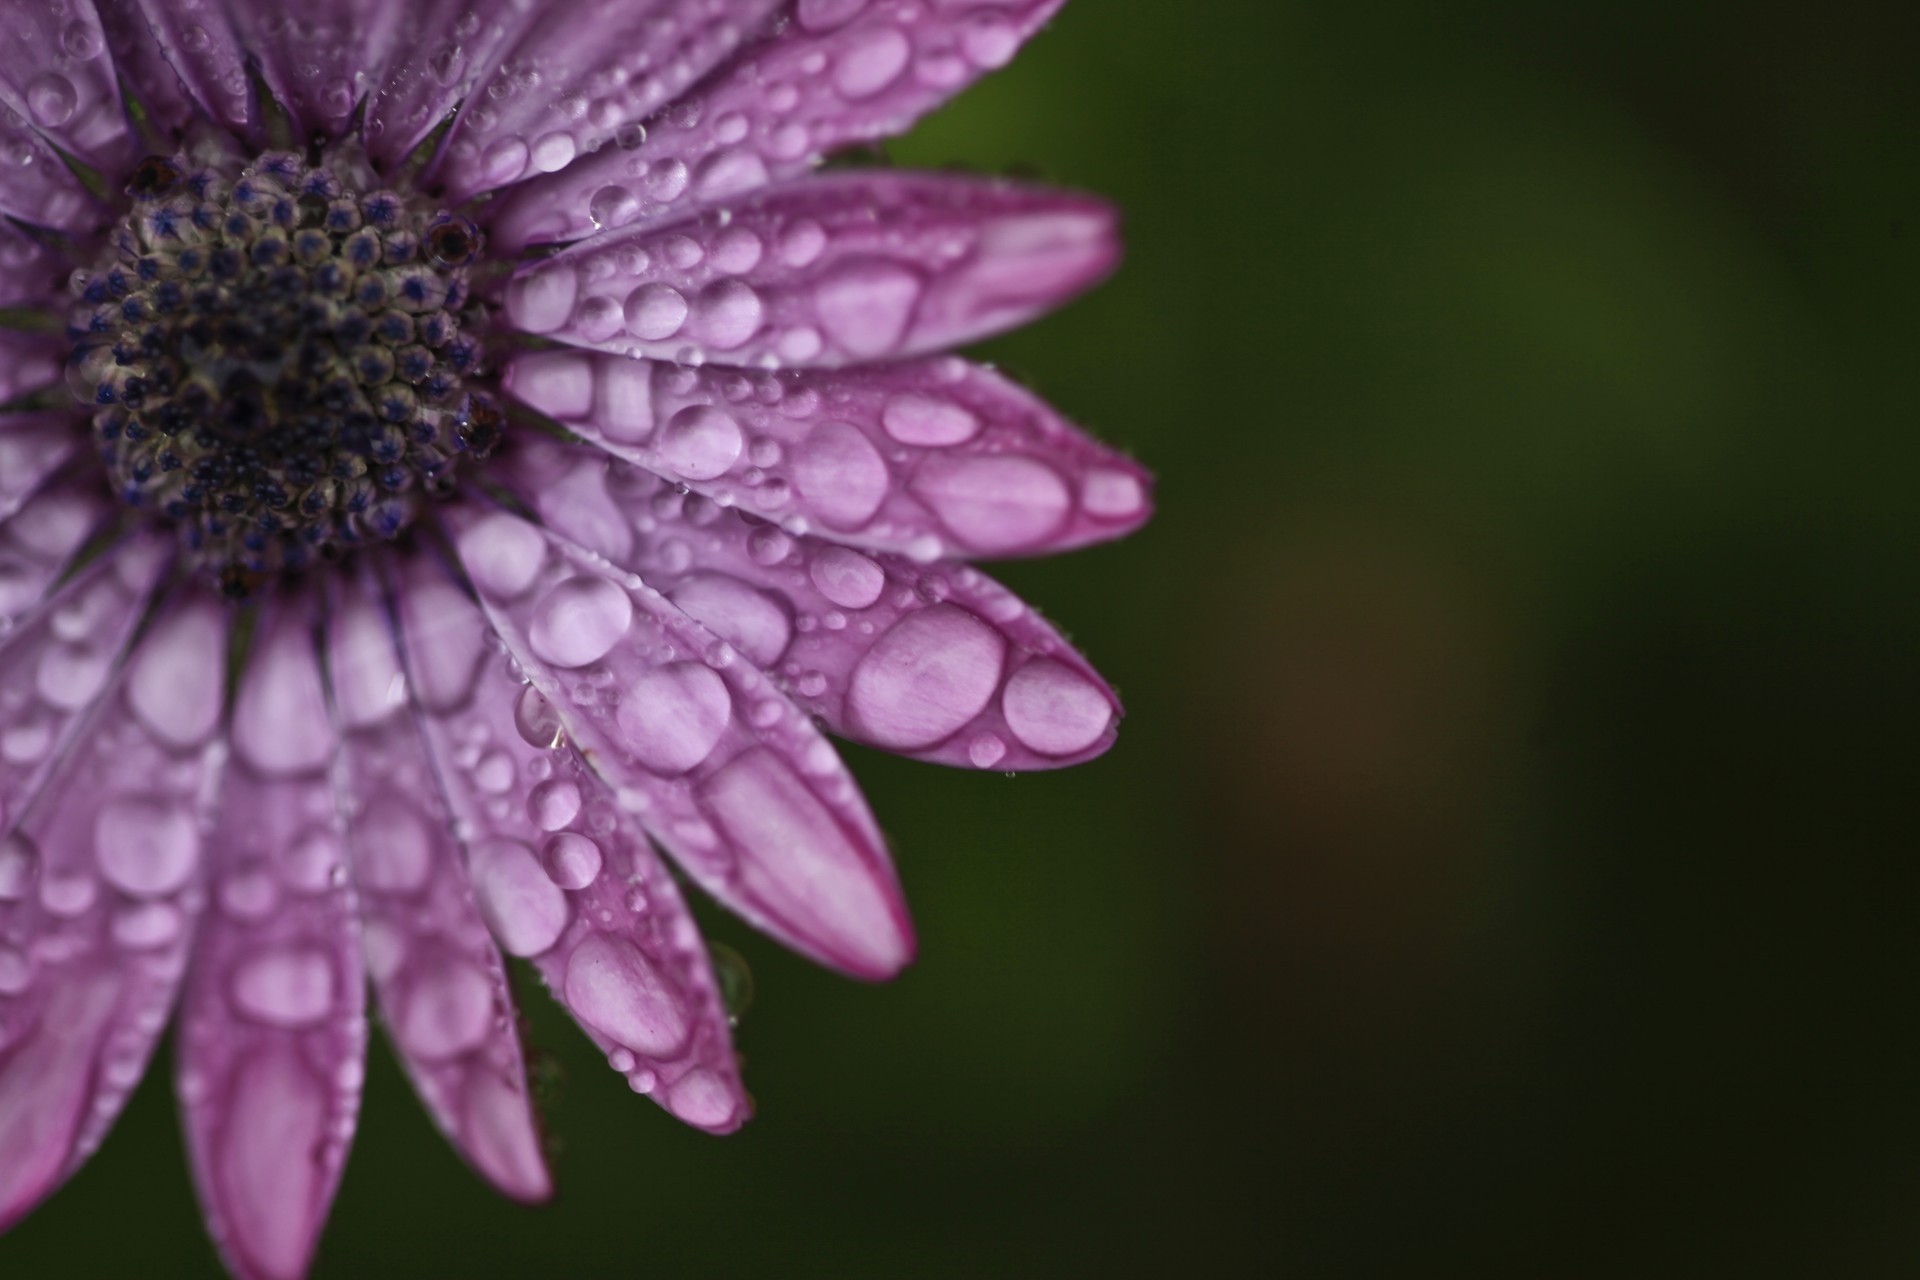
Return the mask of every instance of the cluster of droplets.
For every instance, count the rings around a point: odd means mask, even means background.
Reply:
[[[128,182],[131,210],[111,234],[104,262],[74,277],[69,384],[94,411],[93,432],[112,485],[121,500],[177,522],[186,546],[230,594],[246,595],[265,577],[398,535],[414,519],[423,498],[451,493],[462,458],[484,458],[498,442],[505,420],[494,398],[470,385],[480,368],[484,311],[470,299],[469,270],[481,247],[473,224],[383,188],[361,158],[343,151],[313,164],[291,152],[272,152],[244,165],[181,155],[143,160]]]

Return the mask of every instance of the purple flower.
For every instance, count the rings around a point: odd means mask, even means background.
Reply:
[[[528,959],[630,1085],[697,1128],[731,1131],[748,1113],[713,968],[658,845],[699,888],[790,947],[859,978],[887,978],[912,958],[912,928],[879,831],[823,730],[928,761],[1002,771],[1072,765],[1108,748],[1119,712],[1112,692],[1042,619],[963,560],[1057,551],[1129,533],[1148,515],[1147,476],[996,373],[941,351],[1024,322],[1102,278],[1117,257],[1113,214],[1097,200],[996,181],[869,170],[813,171],[823,153],[898,131],[1011,56],[1061,0],[616,0],[218,5],[177,0],[0,2],[0,636],[0,1230],[52,1191],[100,1143],[178,1003],[178,1090],[193,1172],[212,1232],[236,1275],[291,1278],[305,1271],[356,1124],[369,985],[402,1063],[440,1127],[479,1173],[517,1199],[550,1193],[500,952]]]

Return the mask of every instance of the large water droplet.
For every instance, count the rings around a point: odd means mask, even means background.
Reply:
[[[568,901],[548,877],[532,849],[518,840],[496,838],[479,842],[469,853],[474,886],[480,908],[501,947],[512,955],[526,957],[540,954],[550,949],[563,933],[569,917]]]
[[[622,744],[648,769],[667,776],[683,773],[704,761],[719,741],[731,718],[731,698],[723,679],[711,669],[696,662],[676,662],[648,672],[636,681],[618,708],[617,721],[622,734]]]
[[[333,1008],[336,997],[336,979],[330,956],[318,947],[294,944],[262,950],[243,960],[232,974],[230,992],[235,1008],[254,1021],[288,1029],[306,1028],[322,1022]]]
[[[575,1014],[606,1036],[634,1050],[658,1058],[674,1055],[685,1041],[689,1027],[680,994],[669,979],[635,947],[625,941],[602,934],[594,934],[584,939],[569,958],[564,983],[564,997]]]
[[[954,605],[938,605],[904,617],[865,654],[850,677],[847,702],[868,741],[898,750],[925,748],[941,741],[968,723],[986,707],[999,683],[1005,646],[998,634],[979,618]]]
[[[94,828],[95,858],[104,876],[119,889],[138,898],[166,895],[184,886],[193,874],[199,858],[200,840],[193,818],[178,805],[160,799],[124,798],[108,802],[96,816]]]
[[[662,459],[678,476],[695,481],[711,480],[725,474],[738,458],[743,446],[743,437],[738,423],[728,414],[712,406],[696,405],[681,409],[665,424],[659,444]]]
[[[549,876],[557,886],[569,890],[585,889],[598,878],[603,864],[603,854],[598,844],[587,836],[574,832],[562,832],[551,837],[543,848],[543,860]]]
[[[535,653],[548,663],[568,668],[588,665],[607,655],[627,633],[633,622],[633,604],[626,592],[610,580],[582,574],[557,584],[540,599],[534,611],[528,638]]]
[[[74,114],[79,99],[74,86],[64,75],[49,71],[34,79],[27,87],[27,104],[35,121],[43,127],[55,127],[65,124]]]
[[[1103,693],[1088,679],[1070,667],[1050,659],[1037,659],[1020,668],[1008,681],[1002,699],[1002,708],[1012,732],[1027,746],[1046,755],[1069,755],[1089,747],[1103,734],[1112,720],[1112,707]]]

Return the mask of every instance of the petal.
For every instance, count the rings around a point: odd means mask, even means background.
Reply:
[[[498,249],[573,240],[603,229],[657,219],[675,210],[699,208],[808,171],[826,154],[849,144],[897,135],[987,72],[1004,65],[1064,0],[960,0],[930,9],[922,0],[804,0],[791,21],[655,121],[635,149],[604,147],[557,174],[533,180],[510,192],[489,216],[489,234]]]
[[[470,834],[466,851],[482,910],[506,949],[528,958],[569,1011],[636,1091],[648,1093],[681,1120],[712,1132],[730,1132],[748,1115],[724,1010],[697,927],[643,832],[562,738],[552,709],[498,657],[489,656],[458,702],[421,715],[452,814]],[[415,673],[434,661],[437,634],[485,624],[478,610],[436,567],[417,560],[405,570],[399,604],[408,665]]]
[[[130,677],[103,700],[86,733],[20,813],[9,812],[9,832],[0,842],[0,1231],[9,1226],[71,1174],[98,1145],[142,1073],[174,999],[201,899],[200,833],[220,749],[209,741],[181,748],[153,733],[129,696]]]
[[[0,414],[0,518],[10,515],[78,450],[82,437],[71,414],[49,412],[21,414]]]
[[[72,0],[55,7],[40,0],[0,0],[0,23],[8,37],[0,46],[0,101],[59,148],[112,172],[127,160],[135,144],[118,90],[100,19],[91,0]]]
[[[1150,477],[1143,469],[1069,424],[1043,402],[992,371],[949,356],[854,370],[755,374],[724,368],[696,369],[558,348],[514,357],[504,383],[519,398],[612,453],[715,499],[800,532],[820,531],[837,540],[923,559],[1046,554],[1124,536],[1150,516]]]
[[[394,47],[405,6],[378,0],[309,0],[298,6],[242,3],[228,6],[243,50],[258,61],[262,75],[280,103],[289,111],[298,135],[340,137],[372,80]]]
[[[166,561],[164,545],[148,537],[137,545],[95,562],[40,607],[0,644],[0,815],[16,816],[43,786],[91,708],[109,685]],[[143,657],[135,660],[127,697],[137,714]],[[156,648],[154,637],[142,645],[143,656]]]
[[[772,676],[799,707],[839,735],[917,758],[962,767],[1023,770],[1063,767],[1100,755],[1114,742],[1121,707],[1111,689],[1056,631],[1013,595],[971,567],[945,562],[927,565],[804,536],[796,537],[695,496],[644,471],[554,442],[523,445],[496,472],[551,528],[633,572]],[[600,510],[616,513],[612,522],[582,516]]]
[[[91,534],[102,526],[110,514],[107,500],[94,478],[75,469],[62,474],[25,501],[15,514],[0,523],[0,637],[6,636],[20,619],[39,603]]]
[[[500,555],[501,531],[524,523],[508,514],[456,506],[444,514],[492,624],[538,693],[551,702],[567,736],[682,868],[728,908],[807,955],[859,977],[891,977],[912,957],[913,939],[902,896],[882,841],[853,780],[825,738],[765,677],[658,593],[556,542],[536,550],[534,570]]]
[[[0,306],[12,306],[53,308],[68,272],[64,259],[39,241],[5,222],[0,222]]]
[[[33,334],[18,332],[0,332],[0,403],[48,387],[61,378],[66,343],[52,335]]]
[[[307,610],[294,601],[267,601],[234,705],[233,749],[208,845],[214,907],[203,920],[182,1005],[176,1084],[190,1159],[210,1231],[236,1277],[286,1280],[303,1275],[334,1194],[357,1117],[365,1049],[364,981],[355,894],[346,872],[339,819],[328,771],[334,745],[324,706],[314,706],[320,671]]]
[[[658,0],[644,5],[625,0],[574,0],[544,5],[510,49],[483,92],[471,96],[450,137],[443,173],[454,199],[462,199],[536,174],[553,172],[610,141],[672,101],[763,27],[781,0]]]
[[[834,366],[903,357],[957,345],[1010,329],[1060,305],[1107,274],[1119,256],[1111,207],[1087,197],[986,180],[876,171],[843,173],[799,182],[689,221],[595,238],[522,271],[508,283],[506,315],[517,328],[579,346],[690,363],[711,361],[744,366]]]
[[[407,702],[405,684],[385,612],[365,587],[348,587],[328,617],[327,662],[343,756],[338,780],[350,865],[360,900],[368,971],[395,1051],[437,1125],[474,1169],[504,1193],[524,1201],[545,1200],[552,1192],[528,1091],[515,1011],[501,960],[476,907],[430,760]]]
[[[212,120],[240,136],[260,140],[263,130],[247,65],[247,48],[222,5],[173,0],[110,0],[104,8],[116,46],[123,41],[141,52],[139,57],[120,56],[120,64],[142,90],[142,102],[167,102],[183,91]],[[156,50],[177,79],[177,88],[152,63],[152,55]]]
[[[161,40],[142,11],[142,0],[95,0],[110,54],[130,110],[136,107],[148,117],[150,131],[164,134],[181,132],[199,110],[187,87],[161,47]]]
[[[457,108],[478,83],[498,69],[500,53],[521,35],[537,6],[490,3],[476,7],[471,0],[431,0],[423,5],[407,6],[400,19],[403,25],[382,85],[369,101],[366,130],[369,152],[383,165],[399,163]]]
[[[9,119],[0,119],[0,162],[5,164],[6,179],[0,183],[0,213],[24,222],[64,232],[84,233],[99,227],[106,217],[101,206],[86,190],[54,150],[37,133]],[[15,335],[7,335],[6,340],[10,346]]]

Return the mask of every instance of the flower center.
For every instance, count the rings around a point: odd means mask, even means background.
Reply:
[[[96,269],[75,273],[69,385],[94,411],[91,431],[120,499],[177,523],[186,549],[233,595],[246,595],[266,577],[396,536],[416,517],[425,498],[451,493],[461,458],[485,456],[499,440],[504,422],[496,400],[469,385],[479,372],[485,311],[469,297],[469,271],[481,238],[471,223],[385,188],[357,154],[341,151],[313,164],[293,153],[271,152],[245,164],[218,156],[151,156],[136,166],[126,190],[131,202]]]

